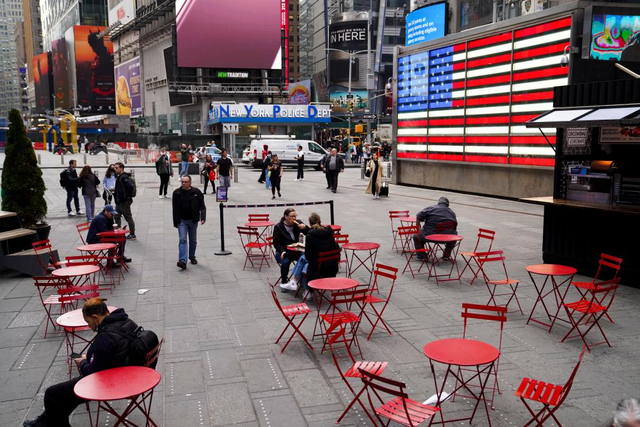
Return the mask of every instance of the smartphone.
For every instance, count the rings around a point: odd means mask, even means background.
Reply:
[[[82,357],[82,355],[74,352],[70,354],[70,358],[77,359]]]

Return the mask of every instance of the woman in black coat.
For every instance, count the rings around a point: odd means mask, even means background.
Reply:
[[[331,228],[322,226],[320,216],[316,213],[312,213],[309,218],[309,225],[310,229],[306,237],[305,252],[305,257],[308,261],[307,278],[308,281],[314,280],[320,278],[335,277],[339,268],[339,260],[323,263],[319,270],[318,261],[320,252],[325,252],[333,250],[340,249],[339,245],[335,242],[334,234]]]

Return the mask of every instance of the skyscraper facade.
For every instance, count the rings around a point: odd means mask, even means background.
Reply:
[[[22,0],[4,0],[0,5],[0,117],[7,117],[8,113],[11,108],[20,108],[21,90],[21,85],[19,75],[19,68],[24,66],[24,64],[19,64],[17,57],[17,49],[15,41],[15,25],[23,21],[22,10]]]

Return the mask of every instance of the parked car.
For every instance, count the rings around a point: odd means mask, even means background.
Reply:
[[[250,146],[246,146],[243,150],[242,162],[245,164],[249,164],[251,160],[250,155],[251,153]]]

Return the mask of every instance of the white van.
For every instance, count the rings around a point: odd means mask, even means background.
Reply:
[[[298,155],[297,147],[301,146],[304,153],[304,157],[305,167],[313,167],[317,169],[320,161],[327,153],[325,149],[315,142],[310,140],[300,140],[284,135],[275,135],[271,136],[263,136],[259,137],[253,136],[250,143],[250,151],[249,155],[253,168],[260,168],[262,164],[262,153],[264,144],[268,146],[267,150],[277,155],[281,163],[288,166],[296,166],[298,161],[294,158]]]

